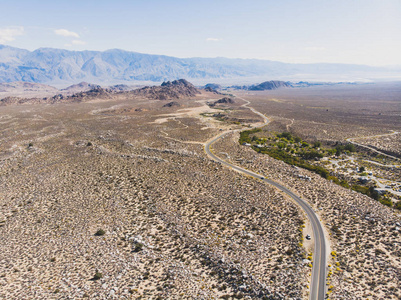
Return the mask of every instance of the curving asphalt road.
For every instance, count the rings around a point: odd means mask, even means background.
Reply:
[[[213,143],[220,139],[231,131],[226,131],[209,140],[205,145],[205,149],[206,153],[210,158],[219,163],[242,173],[263,181],[274,186],[285,193],[301,206],[301,207],[306,213],[311,223],[313,231],[315,249],[314,250],[314,261],[312,271],[312,279],[310,287],[310,300],[321,300],[325,299],[326,289],[326,267],[327,243],[324,234],[323,227],[317,215],[308,203],[288,189],[272,180],[265,178],[264,176],[237,166],[227,162],[212,153],[210,148]],[[264,123],[258,127],[266,125],[269,121],[263,114],[250,107],[247,107],[253,112],[263,117]],[[244,99],[239,98],[247,102],[244,106],[247,106],[250,102]]]

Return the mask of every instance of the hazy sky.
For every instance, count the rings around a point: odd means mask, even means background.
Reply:
[[[179,57],[211,57],[254,58],[303,63],[322,62],[350,63],[376,65],[401,65],[401,0],[246,0],[147,0],[115,1],[91,0],[40,1],[24,0],[2,0],[0,4],[0,43],[31,50],[43,47],[63,48],[73,50],[103,50],[115,48],[145,53],[169,55]]]

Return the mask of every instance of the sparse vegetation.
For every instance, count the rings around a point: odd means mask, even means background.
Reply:
[[[93,278],[94,280],[98,280],[102,278],[103,278],[103,274],[99,272],[96,272]]]
[[[103,229],[99,229],[95,234],[95,236],[102,236],[106,234],[106,233]]]
[[[252,123],[243,120],[259,120],[249,109],[239,110],[240,100],[229,110],[230,121],[219,122],[199,117],[198,112],[211,112],[206,104],[183,98],[176,100],[185,110],[178,112],[169,107],[169,116],[161,116],[165,102],[108,94],[114,99],[99,98],[88,105],[76,103],[50,106],[35,106],[16,108],[2,107],[3,136],[0,155],[0,227],[0,278],[0,298],[9,299],[16,295],[22,298],[54,298],[57,290],[57,297],[75,299],[85,296],[105,298],[146,298],[179,299],[232,297],[281,299],[287,297],[299,299],[307,298],[308,280],[311,269],[302,259],[311,257],[305,249],[309,244],[303,237],[304,215],[292,201],[264,182],[250,179],[206,158],[202,144],[223,130],[236,129],[243,124],[252,128]],[[317,210],[329,230],[332,249],[337,255],[331,256],[329,276],[332,295],[340,295],[340,285],[345,292],[341,296],[365,298],[363,293],[379,294],[387,298],[397,293],[396,265],[400,264],[399,247],[394,241],[399,235],[395,211],[352,190],[340,188],[332,182],[348,187],[355,185],[347,178],[335,177],[327,165],[318,163],[337,152],[335,141],[347,145],[335,133],[333,124],[327,127],[321,118],[318,125],[276,117],[285,124],[275,131],[283,134],[264,136],[265,132],[279,123],[274,120],[263,130],[248,130],[247,134],[232,133],[213,146],[214,153],[235,164],[273,178],[290,188]],[[280,158],[306,167],[295,168],[283,162],[257,153],[257,149],[268,151]],[[238,141],[241,137],[255,148],[239,146]],[[321,130],[334,134],[328,144]],[[13,121],[12,130],[7,129],[8,114]],[[341,128],[343,136],[349,133],[352,126]],[[27,152],[27,141],[33,141],[34,147]],[[365,166],[367,173],[372,168],[357,161],[358,167]],[[241,119],[234,127],[233,115]],[[281,109],[286,103],[273,104]],[[209,101],[209,95],[197,99]],[[375,282],[374,288],[363,282]],[[383,163],[383,158],[377,157],[376,162]],[[314,114],[301,114],[312,119]],[[363,175],[354,168],[355,176]],[[266,99],[262,107],[271,105]],[[297,110],[303,110],[306,106],[297,106]],[[96,230],[104,232],[94,236]],[[28,258],[43,257],[38,260]]]

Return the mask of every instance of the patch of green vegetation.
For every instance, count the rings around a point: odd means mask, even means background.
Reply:
[[[335,152],[336,156],[340,156],[341,154],[345,152],[345,153],[356,152],[356,150],[355,145],[351,144],[346,144],[348,145],[337,145],[335,149]]]
[[[282,149],[270,148],[262,147],[264,148],[253,147],[254,150],[259,153],[266,154],[276,159],[281,160],[288,164],[307,169],[313,172],[318,174],[324,178],[329,179],[330,175],[329,171],[324,168],[320,166],[317,166],[310,164],[301,158],[297,156],[292,155],[288,153],[284,150]]]
[[[386,206],[391,207],[393,206],[391,199],[385,196],[386,197],[381,197],[379,198],[379,202]]]
[[[255,133],[260,132],[263,130],[259,128],[255,128],[255,129],[243,131],[240,133],[240,137],[239,142],[240,144],[247,143],[251,143],[251,141],[250,134],[254,134]]]
[[[390,198],[386,195],[383,196],[378,193],[374,188],[373,186],[367,187],[369,186],[356,185],[352,185],[351,188],[353,190],[366,195],[373,199],[378,201],[384,205],[391,207],[392,207],[392,202]],[[401,204],[400,207],[401,209]]]
[[[240,133],[239,144],[248,143],[253,144],[252,149],[259,153],[266,154],[275,159],[281,160],[288,164],[302,168],[318,174],[322,177],[346,188],[350,188],[353,190],[366,195],[378,201],[383,204],[391,207],[393,202],[386,196],[382,196],[372,187],[360,185],[351,185],[345,180],[340,180],[335,176],[331,175],[326,168],[309,163],[308,160],[317,160],[327,155],[331,155],[335,154],[338,156],[344,153],[356,152],[356,148],[353,144],[339,145],[332,149],[320,149],[322,144],[318,141],[313,142],[313,148],[299,137],[295,137],[291,133],[287,132],[276,134],[276,138],[259,138],[254,134],[262,131],[259,127],[251,130],[247,130]],[[401,210],[401,200],[396,204],[396,208]],[[360,171],[364,172],[366,170],[362,167]],[[365,173],[360,174],[365,176]],[[266,144],[267,140],[269,144]],[[265,145],[262,147],[259,145]]]
[[[98,280],[102,278],[103,276],[103,274],[99,272],[96,272],[93,278],[93,280]]]

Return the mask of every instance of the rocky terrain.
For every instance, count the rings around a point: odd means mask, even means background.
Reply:
[[[291,87],[291,84],[287,82],[281,81],[268,81],[249,87],[249,90],[253,91],[257,91],[272,90],[285,87]]]
[[[200,92],[195,86],[184,79],[176,80],[169,82],[171,81],[163,82],[160,86],[156,86],[146,87],[132,91],[130,94],[137,96],[145,97],[151,99],[163,100],[183,98],[184,97],[194,97],[198,94],[200,94]]]
[[[61,89],[61,93],[65,95],[70,95],[81,92],[85,92],[91,90],[100,88],[100,86],[98,85],[93,84],[85,82],[80,82],[80,83],[69,86],[63,89]]]
[[[209,104],[209,106],[213,107],[219,104],[234,104],[235,102],[232,98],[228,97],[224,97],[220,99]]]
[[[135,100],[88,102],[48,105],[14,106],[2,107],[0,158],[0,297],[8,299],[61,298],[132,299],[140,298],[165,299],[257,298],[266,299],[302,299],[307,291],[309,266],[302,260],[309,254],[299,245],[304,217],[299,208],[283,195],[270,187],[223,168],[206,157],[201,143],[220,131],[202,118],[189,113],[159,122],[163,101]],[[176,100],[196,112],[200,104],[189,100]]]
[[[30,104],[38,104],[45,103],[49,104],[60,103],[83,102],[94,100],[98,101],[99,100],[143,98],[158,100],[167,100],[185,98],[193,98],[202,93],[195,86],[184,79],[180,79],[172,82],[164,82],[159,86],[145,87],[128,91],[122,87],[123,90],[114,88],[108,89],[85,83],[70,87],[51,97],[47,97],[41,98],[37,97],[31,98],[11,97],[6,97],[0,100],[0,106]],[[92,87],[92,89],[75,93],[70,95],[71,91],[79,89],[86,89]]]
[[[244,176],[209,159],[204,152],[204,143],[224,130],[232,133],[213,145],[213,152],[226,160],[279,182],[305,199],[319,215],[325,227],[329,244],[327,290],[329,299],[399,299],[401,274],[400,213],[368,197],[337,185],[309,171],[295,168],[239,144],[236,129],[243,130],[260,123],[262,118],[243,105],[250,101],[249,106],[263,110],[272,120],[267,126],[271,131],[298,130],[307,136],[309,124],[313,133],[325,135],[317,128],[318,122],[334,139],[341,134],[332,125],[341,118],[348,133],[357,134],[389,132],[393,103],[381,105],[382,117],[370,110],[360,115],[351,110],[347,116],[341,109],[322,118],[321,108],[332,110],[330,101],[306,106],[308,96],[294,104],[291,99],[262,95],[244,95],[214,106],[207,105],[221,100],[221,96],[211,92],[199,91],[184,79],[130,92],[115,93],[101,89],[82,93],[78,101],[54,100],[54,104],[12,105],[0,107],[0,298],[9,299],[277,299],[308,299],[313,253],[313,241],[304,240],[306,234],[312,235],[311,228],[302,210],[284,194],[264,182]],[[373,120],[358,127],[351,126],[367,116]],[[175,96],[174,101],[160,101]]]
[[[219,84],[211,83],[209,83],[205,85],[204,88],[205,89],[211,89],[216,91],[221,89],[223,87]]]

